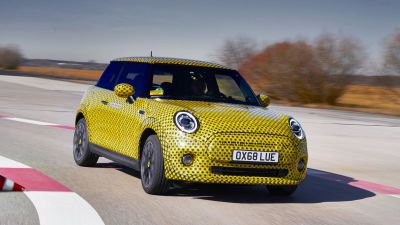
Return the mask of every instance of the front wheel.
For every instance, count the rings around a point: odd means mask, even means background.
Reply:
[[[97,163],[99,156],[91,152],[90,153],[89,145],[87,127],[86,123],[84,118],[81,118],[76,125],[73,141],[73,154],[75,162],[80,166],[93,166]]]
[[[269,192],[271,195],[280,196],[289,196],[293,194],[296,190],[297,189],[297,185],[267,185],[267,188]]]
[[[141,180],[142,186],[145,192],[149,194],[162,194],[168,191],[169,185],[169,181],[165,178],[164,169],[164,163],[162,151],[160,141],[156,135],[150,135],[145,142],[141,157],[140,164],[140,168]]]

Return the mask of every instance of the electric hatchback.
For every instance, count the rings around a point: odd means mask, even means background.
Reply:
[[[217,64],[193,60],[155,57],[129,57],[112,60],[96,84],[88,89],[84,95],[76,116],[76,126],[73,143],[73,157],[79,166],[95,166],[100,155],[126,166],[140,171],[143,189],[150,194],[161,194],[167,191],[172,182],[181,181],[198,183],[259,184],[265,185],[271,194],[280,195],[291,195],[305,178],[308,157],[305,133],[298,121],[291,117],[268,109],[269,99],[266,95],[255,95],[250,87],[238,72]]]

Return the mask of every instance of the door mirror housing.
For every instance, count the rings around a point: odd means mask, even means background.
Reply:
[[[262,106],[267,107],[269,106],[270,102],[270,98],[266,95],[261,94],[257,96],[258,100]]]
[[[122,83],[117,85],[114,87],[114,93],[119,97],[124,98],[128,98],[134,95],[135,91],[134,87],[131,85],[126,83]]]

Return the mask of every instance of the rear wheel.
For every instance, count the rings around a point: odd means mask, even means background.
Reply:
[[[80,166],[93,166],[97,163],[99,156],[91,152],[90,153],[89,146],[88,137],[87,126],[84,118],[81,118],[76,125],[73,141],[73,154],[75,162]]]
[[[150,135],[145,142],[141,157],[140,163],[140,167],[141,179],[142,186],[146,193],[151,194],[162,194],[168,191],[169,185],[169,181],[165,178],[164,169],[164,163],[162,151],[160,141],[156,135]]]
[[[297,189],[297,185],[267,185],[267,188],[269,192],[271,195],[280,196],[289,196],[293,194],[296,190]]]

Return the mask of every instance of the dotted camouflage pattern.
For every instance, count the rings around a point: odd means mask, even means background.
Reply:
[[[203,61],[186,59],[175,58],[159,57],[126,57],[122,58],[118,58],[111,61],[130,62],[144,63],[155,64],[167,64],[184,65],[195,66],[206,67],[215,68],[228,69],[227,67],[214,63],[207,62]]]
[[[297,168],[298,161],[302,159],[307,163],[308,157],[306,139],[300,140],[294,136],[289,127],[288,116],[275,112],[267,108],[223,103],[141,98],[137,98],[133,104],[127,103],[125,98],[120,98],[111,91],[93,86],[85,93],[78,112],[83,114],[87,122],[90,142],[135,159],[140,159],[140,146],[141,136],[149,129],[153,130],[159,138],[163,150],[165,173],[167,179],[193,182],[216,183],[249,184],[292,185],[302,182],[306,174],[306,170],[299,172]],[[275,151],[279,152],[279,163],[275,165],[251,164],[240,164],[231,162],[233,150]],[[211,166],[238,168],[281,169],[289,170],[286,177],[269,177],[224,175],[212,173]],[[177,128],[173,121],[174,114],[182,109],[190,112],[198,118],[200,128],[192,134],[184,133]],[[189,166],[182,165],[182,158],[183,154],[191,154],[195,157],[193,164]],[[109,107],[104,107],[101,103],[102,99],[114,104]],[[138,110],[144,110],[145,114],[140,114]]]
[[[124,83],[123,83],[115,86],[114,91],[119,97],[126,98],[130,97],[134,92],[134,87],[132,85]]]

